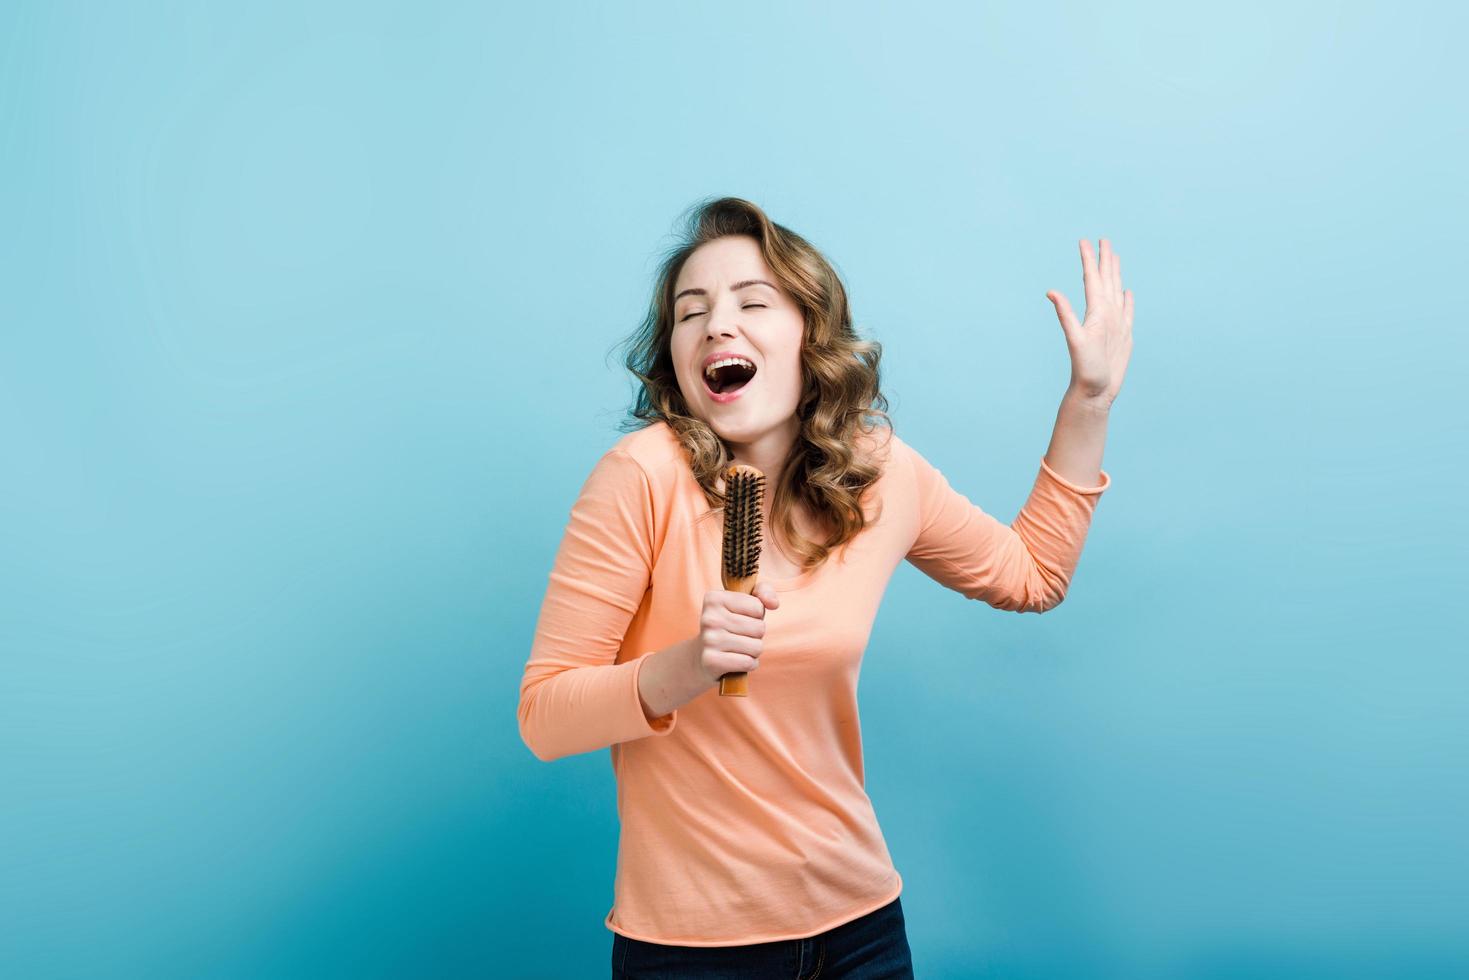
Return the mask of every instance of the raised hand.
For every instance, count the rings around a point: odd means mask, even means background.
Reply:
[[[1132,349],[1133,292],[1122,287],[1119,258],[1106,238],[1101,238],[1099,256],[1094,254],[1091,242],[1086,239],[1080,241],[1086,307],[1084,319],[1079,322],[1065,296],[1055,289],[1045,293],[1053,304],[1065,336],[1071,360],[1070,388],[1083,398],[1109,408],[1119,392]]]

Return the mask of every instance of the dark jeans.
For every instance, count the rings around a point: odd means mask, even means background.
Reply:
[[[658,944],[629,938],[614,932],[611,963],[613,980],[792,980],[838,980],[868,980],[914,978],[901,903],[896,897],[891,903],[861,917],[810,938],[721,947],[695,947]]]

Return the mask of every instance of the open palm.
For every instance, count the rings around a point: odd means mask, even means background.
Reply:
[[[1084,318],[1079,322],[1065,296],[1055,289],[1045,293],[1053,304],[1065,336],[1071,360],[1071,387],[1082,396],[1110,407],[1120,389],[1132,349],[1133,292],[1122,287],[1119,258],[1107,238],[1101,238],[1099,255],[1095,255],[1090,240],[1080,240],[1086,308]]]

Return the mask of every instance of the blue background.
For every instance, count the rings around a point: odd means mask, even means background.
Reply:
[[[6,977],[605,976],[617,822],[606,751],[541,764],[518,739],[517,690],[555,549],[580,483],[614,439],[633,389],[610,349],[637,325],[679,212],[707,196],[744,195],[825,250],[848,282],[861,332],[884,343],[884,381],[899,432],[975,502],[1008,522],[1029,492],[1069,371],[1048,288],[1084,309],[1077,240],[1110,237],[1137,298],[1134,357],[1112,419],[1104,466],[1112,476],[1068,599],[1051,614],[1018,616],[966,601],[902,565],[870,639],[861,692],[870,791],[898,867],[920,977],[1462,977],[1469,969],[1469,673],[1464,660],[1465,387],[1463,10],[1448,6],[1221,6],[740,4],[134,6],[23,3],[0,7],[0,955]]]

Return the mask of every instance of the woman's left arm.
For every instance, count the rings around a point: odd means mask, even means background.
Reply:
[[[1109,411],[1120,389],[1132,349],[1133,292],[1122,287],[1120,259],[1106,238],[1100,240],[1100,255],[1094,255],[1090,240],[1080,240],[1086,306],[1084,318],[1078,321],[1065,296],[1056,290],[1047,291],[1063,330],[1071,361],[1071,379],[1058,413],[1053,434],[1044,461],[1061,476],[1083,487],[1099,484]]]

